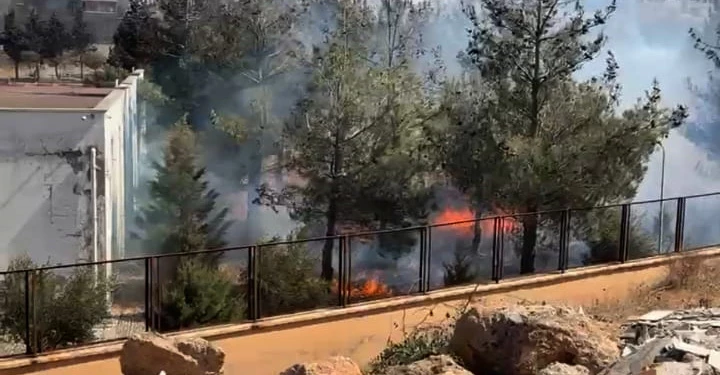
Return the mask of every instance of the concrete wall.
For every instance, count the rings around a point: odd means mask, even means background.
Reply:
[[[386,347],[388,340],[396,341],[402,339],[404,332],[409,332],[420,325],[436,324],[446,320],[446,315],[452,315],[468,302],[494,305],[524,301],[545,302],[587,306],[603,300],[615,301],[629,299],[640,286],[660,283],[668,274],[670,264],[677,259],[696,258],[711,262],[720,261],[720,248],[704,250],[642,260],[619,265],[610,265],[571,270],[563,274],[549,274],[506,280],[496,285],[472,286],[434,292],[422,296],[406,297],[354,306],[343,310],[323,310],[269,319],[250,324],[228,325],[182,333],[178,337],[204,337],[218,344],[226,353],[225,374],[258,375],[276,374],[295,363],[319,360],[336,355],[348,356],[361,364],[366,364]],[[99,374],[120,375],[118,353],[122,346],[121,342],[49,353],[35,358],[0,360],[0,372],[7,375],[31,374],[54,375]]]
[[[94,236],[91,171],[91,147],[96,147],[99,167],[97,174],[97,238],[99,259],[122,257],[124,253],[126,197],[126,163],[131,170],[135,158],[125,159],[128,128],[137,126],[136,86],[143,73],[132,76],[105,98],[93,110],[54,110],[0,109],[0,178],[3,182],[0,186],[0,269],[5,269],[10,257],[27,252],[36,262],[69,263],[92,260]]]
[[[37,262],[67,263],[86,258],[91,245],[90,192],[90,171],[89,146],[98,146],[103,152],[103,114],[90,111],[60,111],[0,110],[0,178],[3,182],[0,186],[0,269],[4,269],[11,256],[26,252]],[[89,116],[83,121],[83,116]]]

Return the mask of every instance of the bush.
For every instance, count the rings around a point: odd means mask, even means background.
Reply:
[[[396,343],[392,343],[388,346],[370,363],[368,373],[371,374],[384,374],[387,368],[393,366],[407,365],[434,355],[445,354],[447,348],[453,331],[452,326],[436,327],[414,331],[406,337],[403,341]]]
[[[80,58],[80,62],[90,69],[95,71],[101,68],[106,62],[107,58],[101,53],[97,51],[93,51],[82,54]]]
[[[173,279],[164,290],[163,296],[161,329],[166,330],[173,330],[211,324],[225,323],[244,318],[245,312],[245,298],[231,277],[205,262],[197,258],[185,259],[180,262]]]
[[[261,248],[258,262],[259,280],[259,289],[263,316],[279,315],[328,306],[335,296],[330,293],[331,283],[320,278],[318,270],[321,261],[311,256],[305,244],[290,244],[284,245],[269,246]]]
[[[597,215],[589,219],[591,222],[589,233],[591,238],[588,242],[589,252],[586,256],[584,261],[585,265],[609,263],[619,261],[620,223],[617,215],[607,213]],[[657,245],[654,240],[644,233],[640,226],[639,220],[635,219],[629,223],[630,231],[628,239],[628,259],[639,259],[657,254]]]
[[[25,278],[24,273],[6,275],[0,283],[0,288],[5,294],[4,298],[0,298],[0,333],[7,335],[18,342],[31,343],[35,351],[45,351],[90,342],[95,339],[93,328],[110,317],[107,298],[112,288],[112,283],[107,280],[96,280],[92,267],[75,267],[67,278],[58,275],[50,271],[36,271],[32,273],[31,314],[35,319],[31,324],[31,339],[26,338]],[[26,255],[11,260],[7,271],[38,268],[36,264]]]

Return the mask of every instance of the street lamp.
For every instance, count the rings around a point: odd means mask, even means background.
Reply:
[[[664,218],[664,192],[665,170],[666,152],[664,147],[662,143],[658,143],[662,153],[661,164],[661,169],[660,192],[660,211],[659,224],[658,247],[658,253],[660,254],[663,249],[663,240]]]

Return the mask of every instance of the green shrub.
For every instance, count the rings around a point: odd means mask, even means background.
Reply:
[[[70,271],[70,275],[64,278],[53,271],[32,271],[31,292],[31,336],[30,341],[35,351],[45,351],[94,341],[93,328],[110,317],[107,298],[112,288],[112,282],[102,277],[97,280],[92,267],[76,267]],[[0,300],[0,332],[19,342],[29,344],[26,336],[25,279],[24,273],[5,275],[0,284],[0,289],[5,295]],[[27,256],[21,256],[11,260],[7,271],[38,268],[36,264]]]
[[[320,263],[319,257],[313,257],[305,244],[291,244],[261,247],[258,261],[259,281],[259,289],[263,316],[270,316],[290,313],[327,306],[337,300],[334,293],[330,293],[332,284],[320,278],[318,270]]]
[[[619,210],[610,210],[607,212],[593,215],[588,217],[586,223],[589,224],[584,238],[590,238],[587,242],[589,248],[589,252],[583,261],[585,265],[607,263],[614,262],[619,260],[620,227]],[[633,218],[629,224],[630,231],[628,239],[628,259],[638,259],[650,256],[656,255],[657,251],[657,244],[654,239],[645,233],[640,226],[639,218]]]
[[[225,323],[244,318],[245,312],[245,297],[232,278],[215,267],[199,259],[184,259],[179,264],[173,280],[164,288],[162,310],[161,329],[166,330],[174,330],[212,324]]]
[[[416,330],[411,333],[402,341],[395,343],[391,343],[369,364],[368,374],[384,374],[387,367],[405,365],[427,358],[432,355],[445,354],[453,331],[451,324],[450,326],[438,327]]]

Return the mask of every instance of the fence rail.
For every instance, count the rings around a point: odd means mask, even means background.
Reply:
[[[720,211],[720,192],[707,194],[585,208],[569,208],[531,213],[517,213],[411,227],[198,251],[6,271],[0,273],[0,355],[31,355],[64,347],[124,338],[136,332],[155,330],[160,332],[212,324],[258,320],[266,317],[330,307],[342,308],[357,303],[391,296],[420,294],[450,286],[482,282],[495,283],[523,272],[564,272],[571,268],[594,264],[625,262],[639,258],[689,250],[720,244],[720,222],[716,225],[707,214]],[[230,284],[219,282],[207,289],[232,295],[237,314],[221,314],[209,303],[197,303],[203,314],[190,313],[173,308],[177,298],[206,298],[197,294],[198,284],[179,290],[176,277],[185,259],[213,259],[217,273],[227,276]],[[82,315],[98,292],[97,284],[112,279],[113,286],[101,300],[104,304],[87,313],[107,312],[97,321]],[[77,330],[81,325],[94,324],[90,335]],[[526,223],[536,223],[536,232],[525,230]],[[656,217],[648,205],[659,205]],[[83,277],[90,277],[92,282],[83,284]],[[717,198],[715,207],[706,200]]]

